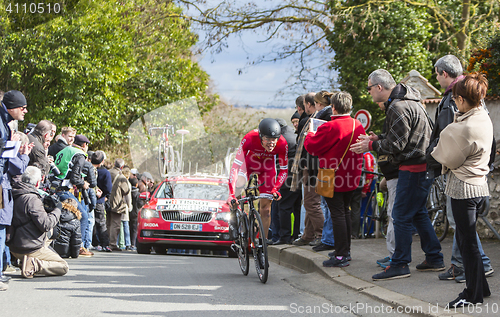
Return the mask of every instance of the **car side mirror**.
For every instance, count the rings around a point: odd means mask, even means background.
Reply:
[[[150,192],[146,192],[148,191],[140,193],[139,198],[146,200],[149,200],[151,195]]]

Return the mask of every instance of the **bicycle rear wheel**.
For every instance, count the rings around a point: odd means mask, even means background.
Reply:
[[[249,250],[248,227],[248,217],[243,211],[239,222],[239,235],[236,242],[237,246],[237,255],[240,268],[242,272],[245,276],[249,274]]]
[[[256,270],[259,278],[262,283],[266,283],[268,278],[268,268],[269,270],[267,245],[262,222],[260,215],[253,209],[253,213],[251,210],[250,222],[251,236],[251,245],[254,258],[255,262]]]
[[[447,211],[446,200],[446,196],[444,193],[445,184],[442,175],[434,180],[429,191],[429,195],[427,201],[427,207],[430,220],[436,234],[439,240],[440,241],[444,240],[448,233],[449,225],[446,213]]]
[[[448,232],[449,226],[449,224],[446,213],[446,207],[443,208],[445,209],[432,209],[428,211],[431,223],[433,227],[440,242],[444,240],[446,237]]]
[[[378,206],[376,198],[376,192],[377,191],[373,190],[368,199],[367,204],[363,212],[363,217],[361,225],[361,237],[364,239],[369,238],[375,235],[375,225],[376,221],[374,217],[378,214]]]

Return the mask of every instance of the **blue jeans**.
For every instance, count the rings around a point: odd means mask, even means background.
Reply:
[[[304,231],[305,227],[305,217],[306,211],[304,206],[303,204],[301,205],[300,228],[300,234],[302,235]],[[302,202],[304,201],[304,188],[302,184]]]
[[[62,191],[56,193],[59,198],[61,202],[69,198],[74,199],[77,203],[77,207],[79,211],[80,211],[82,216],[80,220],[81,230],[82,235],[87,231],[88,223],[88,212],[87,207],[83,204],[80,203],[80,202],[71,192],[67,191]],[[82,241],[83,241],[83,237],[82,236]]]
[[[452,264],[458,267],[463,268],[463,261],[456,239],[456,230],[453,239],[452,255],[451,260],[451,264]],[[485,255],[483,248],[478,235],[476,231],[476,237],[478,249],[481,256],[484,269],[485,272],[491,270],[492,266],[491,265],[491,261],[488,256]]]
[[[83,247],[87,248],[87,249],[92,245],[93,227],[94,229],[95,219],[94,210],[89,210],[88,215],[88,225],[85,233],[83,234],[82,232],[82,239]]]
[[[2,276],[3,266],[3,255],[5,250],[6,244],[5,246],[6,238],[6,230],[7,226],[5,225],[0,224],[0,267],[1,271],[0,272],[0,276]]]
[[[396,195],[392,215],[394,224],[395,238],[395,251],[391,260],[391,266],[398,267],[408,264],[412,261],[411,255],[412,233],[413,226],[416,228],[421,240],[421,248],[425,253],[427,263],[438,264],[443,263],[443,256],[440,243],[430,221],[426,207],[427,198],[433,179],[426,179],[426,172],[415,173],[407,171],[400,171],[396,191]]]
[[[131,245],[130,234],[129,225],[129,221],[122,221],[125,244],[126,247],[130,247]]]
[[[322,233],[322,237],[321,242],[326,245],[333,246],[334,246],[334,240],[333,225],[329,209],[325,199],[322,195],[321,197],[321,207],[323,211],[324,217],[325,219]]]

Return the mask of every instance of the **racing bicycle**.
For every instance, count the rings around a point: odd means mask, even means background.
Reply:
[[[429,193],[427,200],[427,207],[430,220],[439,241],[443,241],[447,235],[449,227],[449,224],[447,216],[447,211],[445,189],[445,179],[443,175],[441,175],[435,178],[430,188]]]
[[[180,154],[178,152],[174,152],[173,148],[169,142],[169,129],[172,133],[172,135],[176,135],[175,134],[174,126],[167,124],[162,127],[151,127],[148,129],[149,135],[152,135],[153,131],[157,130],[161,130],[161,137],[159,142],[158,151],[158,164],[159,172],[162,178],[165,178],[169,172],[174,172],[175,170],[176,154],[177,156]],[[181,159],[178,157],[179,161]]]
[[[253,256],[258,277],[262,283],[266,283],[268,278],[268,271],[269,267],[266,237],[260,215],[255,208],[254,201],[260,199],[269,197],[259,195],[257,190],[260,185],[252,186],[252,183],[257,184],[257,174],[251,176],[245,189],[245,197],[238,199],[240,205],[232,210],[232,214],[236,214],[236,222],[238,230],[238,234],[231,248],[237,255],[240,268],[244,276],[248,275],[249,269],[249,265],[250,251]],[[244,210],[244,204],[248,204],[248,215]]]
[[[384,175],[376,172],[371,172],[363,170],[362,173],[367,174],[373,174],[374,176],[373,180],[375,185],[368,199],[362,214],[363,216],[361,226],[361,237],[364,239],[372,237],[385,237],[387,232],[388,225],[387,206],[387,193],[382,192],[380,189],[380,181]]]

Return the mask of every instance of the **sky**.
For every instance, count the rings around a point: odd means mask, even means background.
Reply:
[[[221,99],[231,104],[239,106],[250,106],[283,107],[294,108],[297,95],[289,92],[282,94],[287,86],[286,81],[291,75],[292,59],[270,63],[265,63],[249,66],[248,64],[271,51],[271,47],[275,42],[260,43],[258,41],[266,38],[264,34],[259,35],[251,32],[244,32],[241,37],[233,36],[229,38],[227,47],[221,53],[215,54],[207,52],[202,56],[197,56],[198,62],[211,78],[214,91],[220,95]],[[253,0],[261,9],[277,3],[283,0]],[[219,3],[219,0],[207,0],[208,6],[212,6]],[[204,33],[198,32],[200,39],[204,39]],[[245,3],[249,1],[241,1]]]
[[[293,108],[295,104],[296,95],[291,93],[279,94],[286,86],[286,80],[291,74],[291,60],[287,60],[270,63],[266,63],[254,65],[247,67],[247,63],[255,60],[258,55],[263,55],[269,52],[268,43],[258,43],[258,37],[252,34],[248,34],[243,37],[244,45],[238,38],[231,38],[228,42],[228,47],[222,52],[218,54],[213,54],[207,53],[203,56],[199,56],[198,62],[206,72],[210,75],[215,93],[219,94],[223,100],[235,105],[244,106],[248,105],[251,106],[286,107]],[[238,71],[242,69],[241,73]]]

